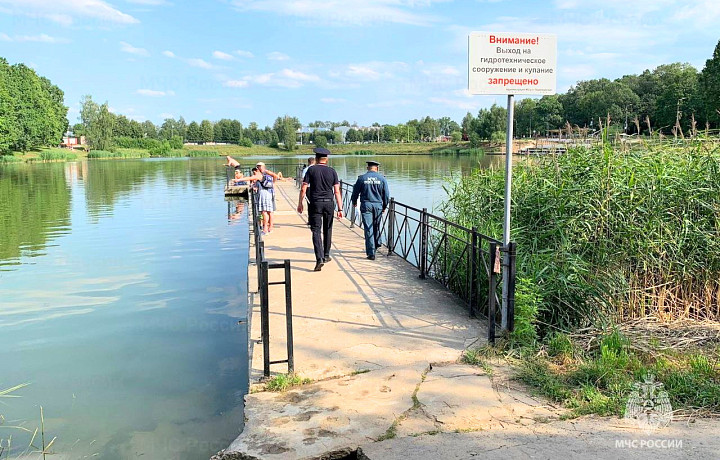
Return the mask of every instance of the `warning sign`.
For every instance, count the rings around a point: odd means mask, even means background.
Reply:
[[[551,34],[504,33],[474,32],[469,35],[469,93],[474,94],[497,95],[531,94],[544,95],[556,94],[557,37]]]

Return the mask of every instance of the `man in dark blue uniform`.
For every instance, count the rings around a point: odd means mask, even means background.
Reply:
[[[327,166],[329,150],[322,148],[316,148],[312,150],[316,155],[316,165],[308,169],[304,177],[298,201],[297,212],[302,214],[304,198],[307,194],[309,200],[308,211],[308,218],[312,233],[312,238],[316,262],[315,271],[320,271],[323,265],[331,260],[330,253],[332,234],[333,217],[335,209],[335,203],[337,203],[337,217],[341,220],[343,207],[338,175],[335,170]]]
[[[364,230],[367,259],[375,260],[375,255],[376,249],[380,246],[381,226],[382,216],[389,203],[390,197],[388,182],[378,171],[379,167],[379,163],[375,161],[367,161],[367,166],[368,172],[358,177],[353,189],[351,199],[352,205],[356,207],[358,198],[360,199],[360,209]]]

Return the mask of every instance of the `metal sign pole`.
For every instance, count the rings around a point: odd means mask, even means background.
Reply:
[[[510,235],[511,190],[512,174],[512,153],[514,110],[514,95],[508,95],[507,104],[507,123],[506,146],[505,192],[504,224],[503,233],[504,256],[503,279],[502,301],[501,310],[501,330],[505,332],[508,328],[508,296],[510,285],[509,267],[510,263],[509,251]]]

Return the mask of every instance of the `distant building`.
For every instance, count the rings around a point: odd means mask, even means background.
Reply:
[[[71,134],[73,133],[69,133],[63,137],[61,142],[60,147],[72,148],[76,146],[83,145],[86,143],[85,136],[78,137]]]

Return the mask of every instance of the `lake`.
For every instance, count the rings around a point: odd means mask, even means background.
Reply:
[[[40,421],[40,406],[44,413],[46,443],[56,437],[51,449],[59,459],[95,457],[106,459],[204,459],[228,445],[243,427],[243,400],[248,384],[247,302],[248,223],[245,202],[224,202],[222,190],[225,176],[222,159],[193,159],[94,161],[0,166],[0,381],[0,390],[20,384],[30,384],[14,393],[20,398],[0,399],[0,412],[5,418],[0,440],[13,436],[13,455],[23,453]],[[443,183],[474,168],[503,163],[502,157],[388,156],[379,158],[395,198],[412,205],[431,208],[444,198]],[[352,182],[365,170],[365,156],[336,156],[330,160],[342,179]],[[298,164],[298,158],[254,157],[240,161],[249,165],[261,159],[267,163]]]

